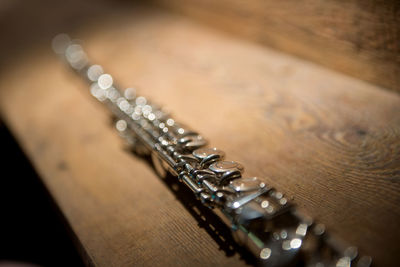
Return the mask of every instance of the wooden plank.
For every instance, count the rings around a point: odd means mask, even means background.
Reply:
[[[286,55],[212,31],[183,18],[160,11],[141,8],[119,10],[113,6],[115,12],[87,21],[72,33],[85,41],[85,46],[93,60],[104,65],[122,86],[136,86],[140,92],[171,110],[177,119],[197,129],[216,146],[226,151],[229,158],[245,164],[247,175],[256,175],[294,198],[301,208],[327,225],[332,232],[358,246],[364,252],[373,256],[377,266],[395,266],[399,249],[400,234],[397,228],[400,220],[400,97],[392,92],[330,71]],[[66,69],[51,52],[47,43],[39,44],[3,69],[0,79],[0,112],[6,123],[14,133],[39,172],[44,182],[71,226],[91,264],[98,266],[148,265],[161,266],[245,265],[246,256],[226,254],[220,241],[194,213],[191,204],[184,204],[179,199],[190,202],[190,198],[177,194],[154,174],[148,164],[123,150],[121,141],[109,125],[109,114],[88,95],[86,84]],[[97,4],[110,11],[108,4]]]
[[[228,31],[288,53],[316,62],[325,66],[367,81],[398,91],[400,90],[400,2],[395,0],[389,1],[377,1],[373,0],[365,1],[354,0],[348,1],[323,1],[319,0],[283,1],[249,0],[245,2],[238,0],[224,0],[220,1],[206,0],[156,0],[169,8],[199,19],[208,24]]]

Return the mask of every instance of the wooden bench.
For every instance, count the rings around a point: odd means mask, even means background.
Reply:
[[[70,226],[88,264],[96,266],[122,266],[137,265],[166,266],[240,266],[250,263],[246,254],[231,248],[221,227],[203,222],[204,211],[198,208],[186,191],[171,181],[164,182],[157,177],[148,162],[129,153],[110,124],[110,114],[89,95],[87,84],[74,75],[50,50],[50,39],[58,32],[65,31],[82,40],[92,60],[104,66],[123,87],[134,86],[144,95],[170,110],[178,121],[184,122],[200,132],[215,146],[226,151],[228,158],[243,163],[248,175],[257,176],[291,197],[301,209],[325,224],[333,234],[359,247],[360,251],[373,257],[377,266],[394,266],[398,260],[400,233],[400,137],[399,54],[398,45],[390,43],[387,53],[370,45],[364,50],[365,41],[361,38],[359,50],[346,49],[351,42],[343,42],[328,31],[326,39],[319,23],[313,36],[305,32],[314,25],[308,16],[293,17],[300,4],[291,7],[282,3],[259,7],[262,1],[253,1],[241,10],[237,0],[231,5],[220,0],[217,8],[208,1],[202,4],[193,0],[191,4],[176,0],[168,9],[121,2],[68,1],[61,3],[46,1],[40,6],[26,2],[3,19],[14,26],[1,29],[3,36],[10,36],[0,44],[3,52],[0,79],[0,114],[19,142],[39,173],[42,180]],[[362,28],[366,21],[350,29],[342,28],[339,19],[345,15],[338,14],[340,18],[329,27],[345,35]],[[337,3],[328,7],[333,19],[338,11],[361,12],[357,9],[348,10]],[[289,54],[295,54],[357,77],[353,78]],[[376,12],[350,0],[352,5],[370,14]],[[208,20],[210,25],[222,25],[221,29],[204,25],[192,17]],[[391,20],[384,27],[398,32],[398,26]],[[288,53],[282,53],[262,44],[272,44]],[[285,27],[280,28],[280,17],[286,18]],[[247,39],[263,39],[261,45]],[[382,11],[373,18],[385,19]],[[316,19],[317,23],[325,20],[322,14]],[[304,5],[308,13],[318,12]],[[294,26],[303,20],[303,27]],[[179,10],[189,17],[172,11]]]

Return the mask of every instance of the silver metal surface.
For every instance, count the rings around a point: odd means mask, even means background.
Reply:
[[[218,174],[222,174],[227,172],[229,171],[233,171],[237,170],[241,172],[243,172],[244,168],[241,164],[233,161],[217,161],[210,166],[209,169]]]
[[[215,148],[206,148],[207,141],[199,134],[185,126],[176,122],[170,115],[144,97],[137,95],[136,89],[128,88],[123,91],[115,85],[112,75],[104,73],[102,66],[90,64],[80,44],[73,41],[64,33],[55,37],[52,43],[53,49],[59,55],[78,73],[90,83],[90,91],[93,96],[106,105],[117,119],[115,126],[121,136],[132,146],[132,150],[141,155],[151,155],[157,173],[162,177],[170,173],[187,186],[203,204],[215,210],[216,214],[231,228],[236,241],[249,249],[263,266],[293,266],[297,264],[309,266],[348,266],[358,262],[359,266],[370,266],[372,258],[358,256],[357,248],[339,244],[331,237],[327,238],[324,225],[314,223],[311,219],[299,213],[283,194],[275,190],[256,177],[243,177],[244,169],[242,165],[234,161],[224,161],[225,153]]]

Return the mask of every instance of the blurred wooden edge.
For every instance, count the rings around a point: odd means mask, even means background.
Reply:
[[[256,176],[294,198],[299,207],[326,224],[331,232],[359,247],[361,251],[372,256],[378,266],[389,266],[397,262],[399,233],[397,229],[399,220],[400,97],[379,87],[327,70],[301,60],[210,30],[181,17],[160,10],[138,9],[108,14],[83,26],[71,34],[85,41],[84,45],[94,62],[102,64],[123,87],[136,86],[141,93],[172,111],[176,118],[198,130],[216,146],[226,151],[229,159],[237,160],[245,166],[247,175]],[[110,114],[89,96],[86,84],[68,70],[52,53],[46,44],[26,53],[23,61],[17,61],[0,75],[0,111],[5,121],[29,156],[92,262],[96,266],[152,265],[156,266],[219,265],[241,266],[245,264],[238,254],[228,257],[215,241],[177,198],[154,173],[147,163],[123,150],[122,142],[110,125]]]
[[[153,0],[164,6],[197,19],[210,25],[230,32],[279,50],[295,55],[352,76],[362,79],[398,92],[400,91],[400,2],[395,0],[387,1],[330,1],[308,0],[295,1],[253,0],[246,1],[234,0],[222,0],[218,1],[208,0]]]

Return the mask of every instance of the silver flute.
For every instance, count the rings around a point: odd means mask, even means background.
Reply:
[[[244,167],[238,162],[224,160],[225,153],[217,148],[207,147],[207,142],[200,134],[177,122],[167,113],[144,97],[137,95],[135,88],[128,88],[123,91],[118,88],[111,75],[103,72],[103,67],[90,64],[86,54],[79,43],[70,39],[67,34],[59,34],[53,39],[52,48],[58,54],[80,75],[90,83],[90,93],[97,99],[108,107],[116,118],[115,128],[137,154],[150,156],[157,174],[162,177],[171,174],[187,186],[204,206],[208,207],[229,227],[236,242],[245,247],[257,258],[257,262],[263,266],[338,266],[343,267],[353,265],[363,267],[371,266],[372,257],[359,255],[356,247],[348,246],[327,234],[324,225],[315,222],[310,218],[300,213],[285,196],[256,177],[244,177]]]

